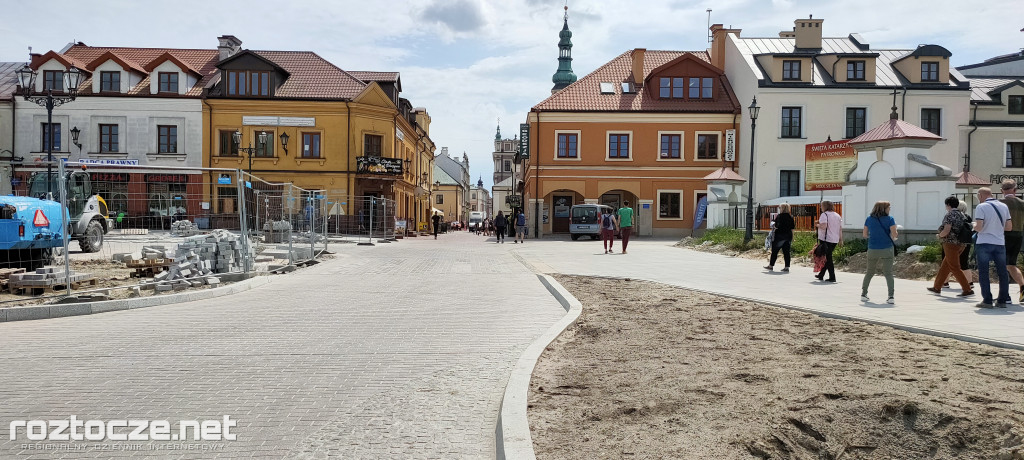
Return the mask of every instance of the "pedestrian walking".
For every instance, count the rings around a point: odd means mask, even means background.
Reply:
[[[521,208],[515,218],[516,235],[516,239],[520,244],[524,243],[525,234],[527,229],[526,224],[526,217]]]
[[[836,282],[833,258],[833,252],[836,246],[842,243],[841,228],[842,220],[840,215],[834,211],[834,207],[831,201],[826,200],[821,202],[822,213],[817,224],[819,244],[824,245],[825,251],[825,264],[815,278],[828,282]],[[827,279],[824,278],[827,272],[829,276]]]
[[[441,217],[436,210],[431,218],[433,227],[433,232],[434,238],[436,241],[440,227]]]
[[[494,225],[496,230],[495,237],[496,235],[496,243],[504,243],[505,235],[505,230],[507,225],[507,221],[503,213],[500,209],[494,221]]]
[[[772,271],[780,251],[782,251],[785,264],[782,272],[789,272],[791,257],[791,245],[793,237],[793,231],[795,228],[795,222],[791,214],[791,207],[789,203],[784,203],[779,206],[779,213],[776,217],[774,223],[774,235],[771,247],[771,253],[768,266],[763,267],[769,271]]]
[[[617,214],[618,218],[617,223],[622,240],[622,254],[627,254],[627,248],[633,225],[634,211],[629,205],[629,201],[624,201],[622,207],[618,209]]]
[[[605,254],[613,253],[614,240],[614,236],[616,229],[616,221],[611,212],[611,207],[605,207],[602,214],[600,231]]]
[[[1008,291],[1009,275],[1006,266],[1005,238],[1004,233],[1012,228],[1008,206],[994,198],[991,191],[988,187],[981,187],[978,192],[978,198],[981,203],[975,209],[974,217],[977,240],[975,247],[979,277],[983,300],[975,306],[982,308],[991,308],[995,307],[1004,308],[1011,302]],[[990,263],[994,263],[999,281],[998,297],[993,300],[990,282]]]
[[[895,240],[898,236],[895,220],[890,215],[891,204],[887,201],[879,201],[874,204],[872,211],[866,220],[863,229],[863,236],[868,239],[867,264],[866,272],[862,284],[862,291],[861,300],[865,302],[869,301],[868,290],[871,280],[879,266],[886,280],[888,291],[887,304],[894,304],[894,285],[893,266],[895,255]]]
[[[1024,276],[1016,264],[1024,241],[1024,200],[1017,196],[1017,183],[1012,179],[1006,179],[1000,184],[1003,197],[1000,201],[1009,208],[1009,217],[1012,223],[1012,228],[1004,233],[1006,257],[1006,267],[1010,276],[1018,286],[1018,302],[1024,302]]]
[[[965,247],[960,238],[960,234],[967,231],[964,227],[967,218],[957,209],[959,201],[956,197],[950,196],[945,201],[946,213],[936,235],[942,245],[944,257],[932,287],[926,289],[938,295],[941,291],[942,285],[951,274],[960,284],[963,292],[957,296],[968,296],[974,293],[960,265],[960,257]]]
[[[973,271],[970,266],[972,248],[974,240],[976,234],[973,230],[973,218],[967,214],[967,205],[965,201],[960,200],[957,209],[964,217],[967,223],[964,231],[958,233],[959,242],[965,246],[959,257],[960,267],[969,283],[973,291],[974,279]],[[951,273],[943,287],[948,287],[949,278],[953,278]],[[966,231],[969,227],[972,231]]]

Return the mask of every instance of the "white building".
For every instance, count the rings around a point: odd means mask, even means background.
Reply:
[[[55,159],[96,161],[91,169],[94,190],[107,200],[112,213],[124,213],[128,216],[165,216],[180,212],[192,215],[198,213],[203,177],[198,170],[112,168],[102,164],[198,168],[203,166],[202,97],[205,85],[216,76],[216,62],[240,50],[240,42],[232,36],[220,37],[220,49],[169,49],[113,47],[93,47],[80,43],[70,44],[62,50],[32,55],[30,67],[38,73],[33,91],[39,95],[51,88],[60,95],[65,91],[61,76],[73,66],[83,72],[77,98],[54,109],[52,116],[52,148]],[[47,111],[35,103],[15,97],[15,155],[25,158],[15,174],[16,189],[24,189],[30,174],[43,169],[39,164],[47,158]]]
[[[17,62],[0,62],[0,195],[10,194],[12,190],[11,184],[12,172],[11,162],[13,158],[14,140],[13,132],[14,122],[14,98],[19,96],[15,94],[17,87],[17,80],[16,71],[22,67],[23,63]]]
[[[822,19],[796,19],[794,29],[769,38],[742,38],[739,29],[724,29],[720,23],[712,26],[711,62],[724,70],[741,104],[747,108],[755,97],[760,110],[754,135],[755,152],[754,201],[762,204],[818,202],[822,197],[839,199],[840,191],[808,192],[804,190],[805,176],[804,168],[805,146],[832,140],[851,139],[888,120],[894,101],[902,119],[926,129],[944,138],[931,149],[932,160],[957,170],[961,155],[959,137],[960,127],[967,124],[970,90],[966,78],[949,65],[950,52],[941,46],[924,44],[915,49],[874,49],[858,34],[837,38],[822,38]],[[737,144],[739,173],[749,179],[748,162],[751,145],[749,109],[738,122],[742,134]]]
[[[970,121],[960,129],[960,142],[968,170],[974,174],[995,184],[1008,177],[1016,180],[1019,188],[1024,188],[1024,51],[992,58],[980,63],[956,68],[970,78],[972,90]]]

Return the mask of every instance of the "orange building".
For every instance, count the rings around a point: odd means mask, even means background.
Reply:
[[[628,200],[638,216],[634,232],[640,235],[682,236],[691,234],[697,202],[709,192],[705,176],[724,167],[735,168],[736,131],[741,120],[741,108],[724,73],[712,65],[706,52],[656,51],[639,48],[620,55],[588,75],[559,90],[532,108],[529,114],[530,135],[523,190],[531,234],[568,233],[570,226],[570,208],[572,204],[591,203],[608,204],[616,209]]]

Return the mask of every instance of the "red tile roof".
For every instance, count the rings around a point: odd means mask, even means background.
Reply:
[[[555,93],[535,106],[534,111],[560,111],[583,112],[599,111],[614,112],[694,112],[717,113],[738,113],[740,107],[724,74],[719,76],[720,88],[725,88],[725,93],[713,100],[692,101],[675,99],[661,99],[653,96],[648,91],[656,88],[641,88],[635,93],[622,93],[621,83],[632,79],[632,50],[623,53],[584,77]],[[653,70],[688,53],[704,62],[711,63],[707,52],[646,50],[644,57],[643,71],[646,78]],[[602,94],[600,85],[603,82],[613,83],[614,94]]]
[[[105,53],[94,59],[87,64],[87,70],[91,72],[95,72],[96,68],[104,63],[108,60],[112,60],[126,70],[130,69],[145,76],[148,72],[135,62],[126,60],[118,55],[118,53],[111,51]]]
[[[196,72],[202,77],[196,85],[190,89],[185,95],[195,97],[200,96],[205,85],[217,75],[216,63],[219,59],[219,52],[215,49],[183,49],[149,48],[105,47],[93,47],[80,44],[75,44],[62,55],[83,62],[92,62],[109,52],[114,53],[122,59],[133,64],[139,68],[145,69],[156,60],[166,60],[165,54],[171,53],[177,59],[191,67],[183,70]],[[141,82],[133,87],[127,94],[132,95],[150,95],[150,77],[148,74]],[[92,93],[92,77],[84,80],[80,85],[79,94],[87,95]]]
[[[849,145],[856,145],[889,140],[900,139],[941,140],[941,137],[910,123],[897,119],[891,119],[886,122],[860,135],[849,141]]]
[[[278,65],[290,74],[286,81],[276,90],[274,98],[319,99],[351,99],[358,95],[367,85],[360,79],[334,65],[313,52],[299,51],[251,51]]]
[[[366,81],[373,81],[396,82],[398,81],[400,76],[399,72],[362,71],[348,71],[348,73],[361,80]]]

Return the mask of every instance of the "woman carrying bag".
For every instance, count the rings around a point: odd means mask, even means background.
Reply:
[[[833,210],[834,208],[831,201],[826,200],[821,202],[822,213],[817,224],[819,245],[822,245],[825,253],[825,264],[815,277],[819,280],[835,283],[836,281],[833,259],[833,252],[836,246],[841,243],[841,228],[842,220],[840,215]],[[824,277],[826,272],[829,276],[826,280]]]
[[[782,272],[788,272],[790,268],[791,254],[791,245],[793,237],[793,231],[795,227],[795,222],[791,214],[791,207],[788,203],[784,203],[779,206],[779,213],[776,217],[774,223],[773,237],[770,245],[771,253],[770,259],[768,265],[763,268],[772,272],[780,250],[782,251],[785,264]]]
[[[889,215],[891,206],[888,201],[877,201],[871,213],[866,219],[863,230],[863,236],[868,239],[867,268],[862,284],[862,290],[861,301],[866,302],[870,300],[867,295],[870,282],[879,264],[886,279],[888,291],[887,304],[894,304],[894,287],[893,264],[895,256],[895,240],[898,236],[896,223],[893,218]]]

